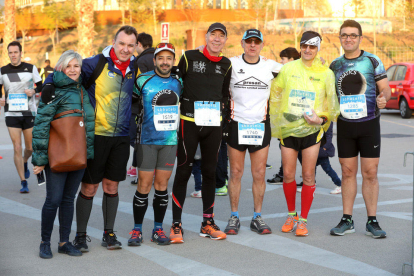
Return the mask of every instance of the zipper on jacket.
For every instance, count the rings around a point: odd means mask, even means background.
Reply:
[[[116,123],[113,135],[114,138],[115,136],[115,135],[117,128],[119,117],[119,112],[120,102],[122,90],[123,85],[124,81],[127,75],[125,75],[125,78],[123,76],[122,79],[119,93],[118,102],[118,106],[116,118]]]

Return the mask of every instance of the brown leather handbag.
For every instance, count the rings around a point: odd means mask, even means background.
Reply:
[[[83,111],[78,109],[66,111],[55,115],[51,123],[48,149],[49,165],[52,172],[57,173],[74,171],[86,168],[87,164],[87,152],[86,131],[86,127],[83,118]],[[80,116],[74,116],[59,118],[65,115],[79,112]],[[81,89],[81,94],[82,110],[83,108],[83,92]]]

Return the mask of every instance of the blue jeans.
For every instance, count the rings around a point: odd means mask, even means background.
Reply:
[[[195,191],[200,191],[202,188],[202,184],[201,167],[201,160],[194,160],[192,169],[192,173],[194,177],[195,183]]]
[[[46,199],[42,209],[41,228],[41,236],[43,242],[50,242],[52,231],[58,207],[59,209],[59,224],[60,242],[69,242],[69,235],[70,235],[74,211],[74,199],[80,185],[85,169],[63,173],[53,173],[48,165],[44,168],[46,176]]]
[[[327,157],[323,157],[325,158],[319,158],[318,157],[316,166],[320,165],[327,175],[330,176],[335,185],[339,186],[340,188],[341,184],[341,180],[333,169],[330,164],[329,158]]]

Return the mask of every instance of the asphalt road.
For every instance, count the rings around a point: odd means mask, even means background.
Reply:
[[[355,204],[354,216],[356,233],[342,237],[330,236],[328,231],[339,222],[342,214],[341,196],[328,194],[334,185],[322,169],[318,168],[316,177],[317,185],[315,197],[308,220],[309,237],[301,237],[283,233],[279,230],[285,219],[287,208],[281,185],[267,185],[262,214],[274,233],[261,236],[249,230],[253,207],[251,187],[250,159],[246,158],[245,174],[243,178],[239,211],[242,222],[242,228],[238,236],[228,236],[227,240],[217,241],[199,237],[202,209],[201,200],[189,197],[195,186],[192,177],[189,182],[183,217],[185,244],[158,246],[149,241],[153,223],[153,210],[149,206],[143,228],[144,244],[139,247],[128,247],[126,242],[133,226],[132,201],[136,186],[130,184],[131,178],[121,182],[119,187],[120,203],[115,226],[116,234],[124,245],[122,250],[110,251],[100,245],[103,223],[101,205],[103,192],[100,188],[95,198],[88,233],[92,239],[89,252],[80,257],[71,257],[57,253],[58,239],[58,227],[53,231],[52,242],[53,259],[47,261],[38,257],[40,238],[40,216],[45,197],[45,186],[37,186],[36,177],[32,174],[29,180],[30,194],[19,194],[20,182],[14,166],[12,146],[2,114],[0,119],[0,172],[0,275],[193,275],[384,275],[401,274],[403,262],[411,262],[413,171],[413,158],[409,155],[406,168],[402,166],[405,151],[413,151],[414,119],[403,120],[395,111],[384,111],[381,118],[382,138],[382,150],[379,168],[380,192],[377,217],[381,226],[387,233],[387,238],[376,240],[365,235],[366,211],[361,192],[361,178],[359,174],[358,194]],[[217,224],[224,230],[230,214],[229,196],[216,197],[215,216]],[[270,178],[278,170],[281,160],[277,140],[273,140],[268,161],[274,167],[267,171],[266,178]],[[166,215],[164,228],[169,229],[171,217],[171,204]],[[340,166],[336,156],[330,160],[333,167],[340,175]],[[169,191],[172,186],[174,174],[169,183]],[[334,142],[336,146],[336,129],[334,129]],[[149,201],[151,206],[153,192],[151,192]],[[300,193],[296,204],[300,207]],[[295,179],[300,182],[300,172]],[[74,221],[72,229],[77,229]],[[71,232],[72,240],[76,232]],[[412,269],[407,266],[407,273]]]

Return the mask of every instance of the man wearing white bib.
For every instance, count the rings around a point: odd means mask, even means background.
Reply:
[[[381,142],[380,123],[380,109],[384,108],[391,94],[386,72],[380,59],[376,56],[360,49],[359,45],[363,39],[361,25],[353,20],[346,20],[341,27],[339,38],[345,54],[333,61],[330,67],[334,72],[336,79],[336,88],[340,104],[341,113],[338,120],[337,133],[338,154],[342,169],[342,184],[343,216],[339,224],[330,231],[332,235],[342,235],[355,232],[352,216],[354,202],[357,192],[358,155],[360,155],[362,181],[362,192],[366,205],[368,220],[366,226],[366,234],[376,238],[386,238],[386,232],[381,229],[376,219],[376,215],[379,187],[377,175],[380,153]]]
[[[266,162],[268,157],[271,133],[268,109],[268,102],[270,94],[270,84],[283,65],[259,55],[264,45],[263,33],[256,29],[250,29],[245,32],[241,41],[241,45],[244,50],[244,54],[230,58],[232,65],[232,72],[230,86],[230,96],[228,125],[224,132],[224,137],[227,137],[228,149],[230,164],[230,173],[229,190],[231,210],[231,216],[225,230],[226,234],[236,235],[240,227],[238,208],[241,186],[241,179],[243,175],[246,150],[250,151],[251,169],[253,179],[252,188],[254,203],[254,214],[250,225],[250,229],[260,234],[268,234],[272,233],[271,229],[264,221],[261,216],[262,205],[266,186],[265,181]]]

